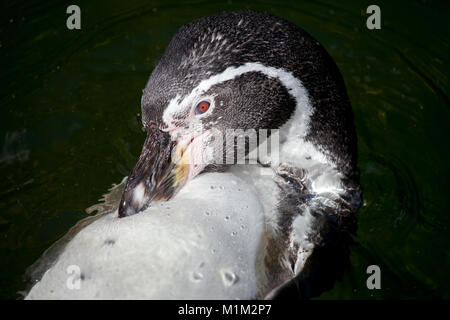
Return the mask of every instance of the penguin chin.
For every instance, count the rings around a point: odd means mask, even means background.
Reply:
[[[210,164],[206,165],[206,166],[201,173],[218,172],[223,172],[227,171],[230,167],[232,165],[226,164],[218,164],[212,163],[214,164]]]

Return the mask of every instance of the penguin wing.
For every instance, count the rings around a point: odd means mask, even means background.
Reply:
[[[349,248],[352,242],[352,236],[356,231],[356,220],[354,214],[359,207],[361,192],[358,185],[344,179],[344,192],[340,195],[324,192],[318,193],[313,191],[307,170],[283,163],[278,167],[275,181],[280,189],[280,200],[277,207],[278,211],[278,218],[277,225],[281,252],[279,259],[292,276],[273,289],[266,295],[264,299],[283,299],[295,297],[302,299],[307,299],[318,296],[325,291],[331,289],[336,279],[340,278],[349,263]]]

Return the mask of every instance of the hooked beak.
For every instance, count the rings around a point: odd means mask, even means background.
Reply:
[[[119,217],[124,217],[138,213],[146,209],[152,201],[167,200],[171,199],[185,184],[190,179],[202,171],[205,167],[204,161],[199,161],[198,153],[202,151],[200,139],[193,143],[195,137],[188,136],[178,140],[178,142],[172,141],[169,133],[161,131],[157,128],[150,128],[139,159],[129,176],[123,193],[119,207]]]

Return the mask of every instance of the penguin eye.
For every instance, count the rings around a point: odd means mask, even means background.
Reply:
[[[196,114],[202,114],[209,110],[210,104],[208,101],[202,101],[197,104],[195,111]]]

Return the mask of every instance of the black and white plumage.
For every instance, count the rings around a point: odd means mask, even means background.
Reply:
[[[272,15],[248,11],[223,13],[199,19],[181,28],[172,39],[150,77],[142,95],[142,123],[148,135],[139,160],[129,177],[119,207],[119,220],[116,212],[104,215],[82,230],[70,241],[54,264],[27,297],[119,298],[264,298],[282,294],[281,287],[296,277],[300,296],[311,297],[330,284],[324,281],[331,260],[346,252],[348,243],[355,226],[354,214],[360,205],[359,172],[356,166],[356,139],[351,108],[342,77],[336,65],[322,46],[303,30],[291,23]],[[223,141],[209,139],[213,129],[227,138],[229,129],[279,129],[279,162],[269,156],[258,158],[259,165],[218,164],[210,159],[222,158]],[[64,269],[71,261],[86,270],[83,282],[86,290],[69,290],[56,284],[64,281]],[[210,109],[200,114],[196,113],[196,105],[206,100]],[[225,150],[239,148],[234,144],[225,146]],[[112,238],[114,246],[102,245]]]

